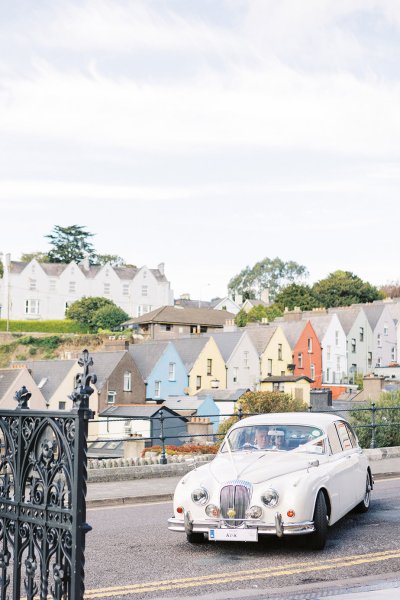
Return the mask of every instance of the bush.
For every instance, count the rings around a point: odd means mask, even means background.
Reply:
[[[30,332],[53,333],[88,333],[88,327],[83,327],[76,322],[71,320],[66,319],[64,320],[31,321],[17,320],[9,321],[9,328],[10,332]],[[0,319],[0,331],[6,331],[7,327],[7,321],[4,319]]]
[[[383,392],[380,397],[375,403],[375,408],[386,408],[389,410],[377,410],[375,414],[375,421],[377,425],[383,425],[376,428],[376,447],[383,447],[400,446],[400,426],[395,424],[400,424],[400,391],[394,392]],[[350,412],[350,421],[355,430],[362,448],[371,448],[372,430],[370,427],[359,427],[371,424],[372,414],[371,410],[359,410],[355,409]],[[369,402],[365,408],[371,408],[373,402]]]
[[[174,445],[165,445],[166,455],[187,454],[216,454],[218,450],[219,446],[216,444],[209,445],[203,444],[198,444],[188,443],[180,446]],[[155,452],[161,455],[162,448],[159,444],[154,446],[148,447],[142,451],[141,456],[143,458],[147,452]]]
[[[307,411],[307,404],[302,401],[294,399],[291,395],[279,392],[268,392],[259,391],[257,392],[248,392],[241,397],[240,401],[240,405],[244,415],[269,413],[276,412],[302,412]],[[221,436],[220,442],[230,427],[237,422],[238,417],[234,416],[225,420],[220,424],[218,432]],[[235,405],[235,413],[238,413],[239,406]]]
[[[130,317],[112,301],[103,297],[84,297],[70,305],[66,311],[66,317],[75,321],[90,332],[96,332],[100,329],[111,329],[117,327]]]
[[[58,348],[64,340],[61,336],[36,337],[31,336],[27,336],[20,338],[19,343],[23,345],[28,345],[38,349],[38,348],[49,351],[52,351]]]

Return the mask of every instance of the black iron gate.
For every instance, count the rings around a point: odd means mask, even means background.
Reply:
[[[79,600],[84,597],[84,562],[85,534],[91,528],[86,523],[87,439],[88,421],[93,415],[89,408],[89,397],[93,390],[90,386],[91,381],[96,382],[95,375],[89,373],[89,367],[94,363],[85,349],[79,363],[84,372],[76,376],[74,390],[70,397],[73,404],[71,411],[33,411],[28,408],[27,403],[31,395],[24,387],[15,396],[18,403],[16,410],[0,410],[0,600],[34,599]]]

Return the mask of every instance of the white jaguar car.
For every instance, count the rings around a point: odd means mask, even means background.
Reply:
[[[189,543],[199,543],[205,540],[255,542],[262,536],[307,535],[308,547],[315,550],[324,548],[328,528],[354,508],[362,512],[368,511],[373,481],[370,466],[349,423],[336,415],[319,413],[273,413],[244,418],[230,428],[215,459],[185,475],[178,484],[174,496],[174,516],[168,520],[169,530],[185,533]]]

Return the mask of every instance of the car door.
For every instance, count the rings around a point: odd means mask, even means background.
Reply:
[[[336,516],[335,520],[349,511],[354,505],[356,493],[355,493],[353,480],[355,463],[355,452],[350,441],[346,442],[347,430],[343,431],[341,423],[345,426],[343,422],[338,421],[330,424],[328,428],[328,438],[331,449],[331,455],[330,459],[331,467],[330,473],[331,479],[331,495],[334,506],[332,507]]]

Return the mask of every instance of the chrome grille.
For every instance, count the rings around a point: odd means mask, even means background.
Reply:
[[[220,497],[220,505],[221,515],[225,523],[229,527],[236,527],[242,524],[245,518],[246,510],[248,509],[252,493],[252,486],[248,481],[236,480],[228,482],[221,488]],[[231,509],[235,512],[234,516],[227,514]]]

